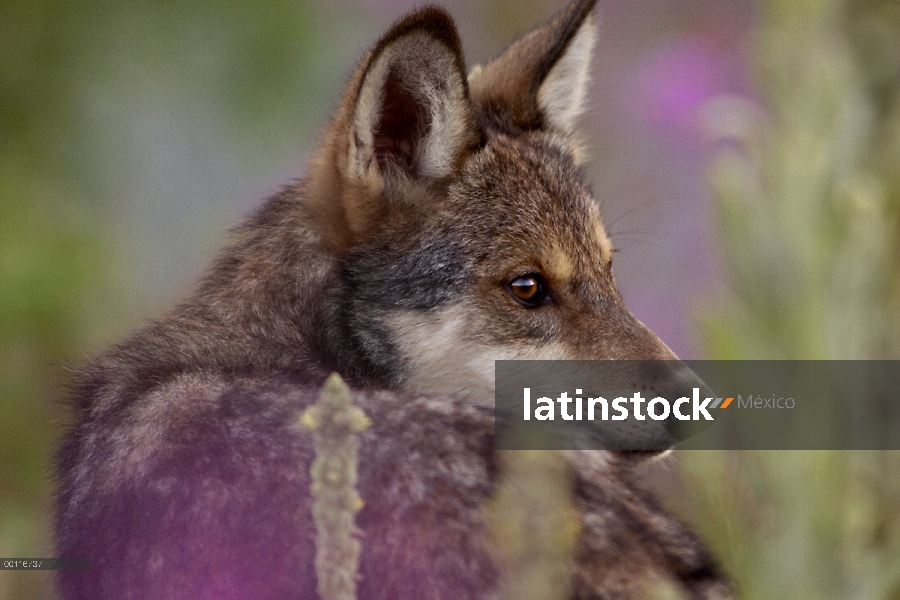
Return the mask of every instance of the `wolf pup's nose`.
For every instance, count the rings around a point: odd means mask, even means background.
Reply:
[[[710,412],[717,396],[713,390],[686,364],[681,361],[672,361],[672,374],[669,388],[661,392],[661,396],[667,398],[671,403],[672,411],[665,423],[668,430],[671,434],[675,443],[685,440],[705,430],[714,423],[714,415]]]

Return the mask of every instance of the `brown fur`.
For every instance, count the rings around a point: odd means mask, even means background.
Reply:
[[[595,2],[573,2],[554,19],[542,27],[531,32],[510,46],[502,56],[485,67],[472,79],[471,86],[473,100],[480,105],[489,117],[509,129],[531,130],[540,128],[546,124],[546,115],[542,114],[537,102],[538,87],[564,52],[584,22],[591,17]]]
[[[364,434],[359,491],[368,504],[359,517],[364,536],[360,598],[491,598],[497,576],[488,557],[480,508],[495,486],[491,414],[494,358],[673,359],[670,349],[626,310],[613,282],[610,243],[578,165],[566,90],[583,95],[593,0],[578,0],[547,25],[521,39],[468,83],[457,33],[450,17],[438,8],[424,8],[399,21],[362,60],[305,179],[285,187],[234,232],[232,239],[188,301],[84,367],[75,387],[76,422],[58,456],[57,540],[61,554],[92,558],[92,570],[60,575],[64,598],[314,598],[308,470],[312,443],[294,424],[329,371],[337,371],[357,389],[356,399],[371,415],[375,427]],[[610,453],[571,453],[584,532],[572,569],[575,598],[633,598],[647,581],[671,580],[696,598],[723,598],[728,593],[713,561],[698,542],[633,483],[626,459]],[[542,275],[548,290],[540,305],[525,307],[510,294],[509,282],[529,273]]]

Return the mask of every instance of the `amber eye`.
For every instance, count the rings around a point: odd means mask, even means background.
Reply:
[[[508,284],[508,290],[512,297],[518,301],[523,305],[530,308],[538,306],[544,303],[547,298],[547,290],[543,278],[537,274],[530,274],[518,277]]]

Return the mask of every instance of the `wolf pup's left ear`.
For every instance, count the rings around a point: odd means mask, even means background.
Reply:
[[[596,0],[576,0],[547,24],[527,34],[514,43],[499,57],[480,70],[473,71],[469,82],[473,101],[496,123],[525,130],[547,128],[568,134],[575,131],[577,119],[582,114],[589,81],[589,71],[596,34],[593,12]]]

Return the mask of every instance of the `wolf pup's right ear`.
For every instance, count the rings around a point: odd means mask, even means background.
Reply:
[[[331,173],[328,192],[334,202],[335,185],[341,188],[343,219],[353,234],[369,226],[368,219],[378,211],[377,200],[386,187],[420,179],[442,179],[456,172],[468,152],[480,139],[471,104],[460,41],[452,18],[440,8],[426,7],[410,14],[393,25],[365,58],[349,84],[339,112],[328,133],[325,146],[314,164],[314,171]]]
[[[469,99],[460,40],[451,17],[440,8],[428,7],[411,14],[396,23],[377,44],[366,61],[358,84],[355,88],[353,113],[348,133],[347,176],[366,178],[399,172],[411,177],[443,178],[454,171],[462,154],[474,141],[474,119]]]

